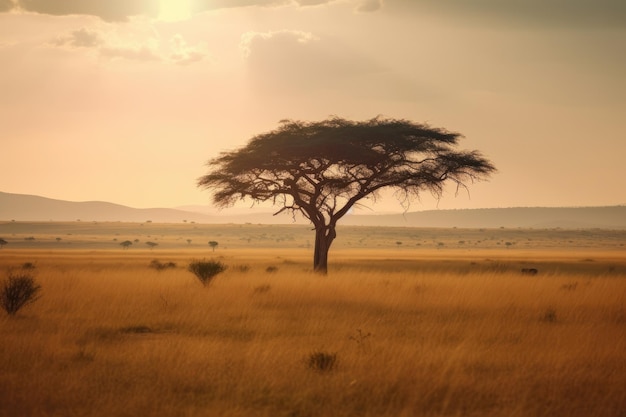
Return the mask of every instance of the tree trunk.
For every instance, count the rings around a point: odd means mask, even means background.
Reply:
[[[336,236],[335,226],[322,226],[320,227],[316,227],[315,235],[314,254],[313,268],[315,272],[326,275],[328,271],[328,253],[331,245]]]

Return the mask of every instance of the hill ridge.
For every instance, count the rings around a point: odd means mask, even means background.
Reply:
[[[439,210],[429,210],[395,214],[349,214],[340,221],[340,225],[385,226],[400,227],[443,227],[476,228],[518,227],[531,228],[593,228],[626,229],[626,205],[612,206],[580,207],[517,207]],[[172,208],[135,208],[104,201],[88,201],[78,202],[54,199],[35,195],[6,193],[0,191],[0,221],[108,221],[177,223],[186,222],[209,223],[249,223],[282,224],[294,223],[292,216],[286,214],[277,216],[267,213],[252,212],[248,214],[229,214],[227,210],[223,214],[215,215]],[[307,224],[306,219],[297,219],[295,223]]]

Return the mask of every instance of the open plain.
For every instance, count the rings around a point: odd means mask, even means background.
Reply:
[[[341,227],[330,255],[328,276],[311,273],[312,231],[305,226],[97,223],[48,223],[0,222],[0,235],[7,243],[0,251],[0,280],[17,270],[32,274],[41,286],[41,298],[11,317],[0,310],[0,416],[391,416],[591,416],[622,417],[626,415],[626,231],[594,230],[468,229]],[[194,259],[218,260],[229,268],[205,287],[186,267]],[[207,242],[219,242],[214,251]],[[121,242],[133,242],[124,250]],[[537,274],[521,273],[536,268]]]

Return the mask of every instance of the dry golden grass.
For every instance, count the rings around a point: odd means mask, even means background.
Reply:
[[[36,265],[34,273],[42,288],[42,298],[11,318],[2,313],[0,320],[0,416],[520,416],[626,416],[626,261],[619,252],[473,251],[343,249],[332,252],[330,276],[311,274],[307,249],[263,249],[142,251],[16,250],[5,247],[0,253],[0,273],[29,261]],[[191,258],[216,258],[230,267],[205,288],[186,268]],[[315,352],[336,354],[336,367],[328,371],[313,370],[306,361]],[[178,264],[176,268],[158,271],[148,266],[154,258]],[[538,267],[538,276],[525,276],[518,271],[525,266]]]

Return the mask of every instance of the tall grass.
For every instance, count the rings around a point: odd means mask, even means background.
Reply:
[[[357,251],[341,253],[327,278],[311,273],[307,254],[300,251],[232,252],[221,260],[227,265],[247,265],[246,270],[231,267],[215,279],[210,292],[198,287],[195,276],[182,266],[161,271],[149,267],[153,252],[46,253],[3,250],[2,269],[29,261],[37,262],[44,297],[12,318],[0,317],[0,416],[528,416],[621,416],[626,408],[626,279],[623,274],[577,272],[580,258],[558,259],[549,253],[542,254],[542,265],[558,264],[558,268],[530,277],[519,274],[520,260],[496,253],[479,253],[465,260],[441,257],[433,262],[416,262],[411,252],[382,253],[377,257]],[[333,366],[322,372],[310,363],[315,353],[334,354]],[[160,260],[185,266],[194,253],[159,253]],[[619,261],[594,255],[594,266],[619,265]],[[545,320],[548,311],[554,311],[554,320]],[[268,266],[278,266],[272,274],[266,272]]]

